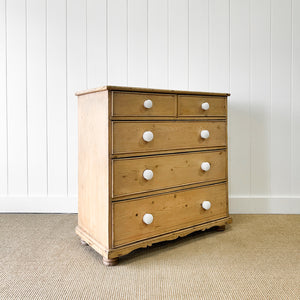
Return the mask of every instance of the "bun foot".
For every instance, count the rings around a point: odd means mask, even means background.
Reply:
[[[221,225],[223,226],[218,226],[217,229],[217,231],[224,231],[225,229],[225,225]]]
[[[114,266],[118,264],[119,263],[119,259],[118,257],[116,258],[111,258],[111,259],[103,257],[103,264],[107,266]]]
[[[85,246],[88,246],[87,242],[83,241],[85,240],[80,239],[80,243]]]

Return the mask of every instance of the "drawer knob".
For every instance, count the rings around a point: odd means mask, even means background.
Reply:
[[[208,102],[204,102],[204,104],[203,102],[201,106],[203,110],[208,110],[209,108],[210,107]]]
[[[147,110],[148,109],[152,108],[153,104],[151,100],[149,99],[148,99],[144,101],[144,106]]]
[[[143,174],[144,179],[149,180],[151,180],[153,177],[153,171],[148,169],[144,171]]]
[[[202,204],[201,203],[203,209],[208,210],[211,208],[211,202],[209,201],[203,201]]]
[[[201,136],[201,138],[206,139],[209,137],[209,131],[207,130],[202,130],[200,134]]]
[[[148,225],[152,223],[153,221],[153,215],[152,214],[148,214],[148,213],[144,215],[143,218],[143,222]]]
[[[203,162],[201,165],[201,169],[204,171],[209,171],[210,169],[210,163],[208,162]]]
[[[154,136],[152,132],[150,131],[145,131],[143,134],[143,140],[147,142],[148,142],[152,141]]]

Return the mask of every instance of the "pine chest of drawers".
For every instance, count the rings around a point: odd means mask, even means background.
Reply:
[[[89,245],[102,255],[104,264],[109,265],[117,264],[118,258],[138,248],[150,246],[154,243],[177,238],[198,230],[203,230],[213,227],[223,230],[231,220],[228,213],[227,164],[227,94],[146,89],[108,86],[77,93],[78,99],[79,161],[79,182],[78,225],[75,232],[81,237],[82,242]]]

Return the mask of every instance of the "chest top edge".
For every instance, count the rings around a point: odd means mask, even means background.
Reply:
[[[99,92],[104,91],[120,91],[137,92],[158,93],[178,94],[183,95],[194,95],[213,96],[221,96],[226,97],[230,96],[230,93],[219,93],[211,92],[193,91],[177,90],[159,89],[147,88],[135,87],[113,86],[101,86],[103,87],[94,88],[76,92],[75,96],[79,96],[87,94]]]

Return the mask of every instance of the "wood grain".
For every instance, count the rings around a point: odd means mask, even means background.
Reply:
[[[186,96],[188,95],[183,96],[179,95],[178,98],[178,116],[226,116],[227,112],[226,101],[226,97],[220,97],[198,96]],[[210,105],[208,110],[203,110],[201,105],[206,102]]]
[[[177,111],[176,96],[171,94],[164,94],[138,93],[113,92],[113,116],[138,116],[142,117],[157,116],[176,116]],[[152,108],[148,108],[148,109],[144,107],[144,101],[149,99],[152,101],[153,105]]]
[[[109,248],[109,212],[110,208],[109,197],[109,168],[108,143],[109,136],[108,131],[108,109],[107,92],[100,92],[95,94],[88,94],[78,98],[78,106],[79,141],[78,180],[78,222],[79,226],[88,232],[101,244],[105,247]],[[103,121],[99,123],[99,117]]]
[[[226,195],[227,184],[217,185],[188,190],[155,197],[149,197],[144,199],[119,202],[113,204],[113,245],[118,246],[180,229],[221,218],[228,216],[227,210]],[[152,224],[148,225],[143,222],[143,216],[147,213],[152,214],[154,219]],[[211,208],[205,211],[200,204],[205,200],[211,201]]]
[[[164,241],[168,241],[183,237],[196,231],[203,231],[213,227],[221,226],[233,223],[231,217],[226,217],[220,219],[200,224],[179,230],[162,235],[133,243],[131,244],[109,249],[105,248],[98,242],[88,233],[78,226],[76,228],[76,233],[85,241],[96,251],[104,257],[111,258],[119,257],[127,254],[138,248],[144,248],[149,247],[156,243]]]
[[[113,122],[113,154],[124,153],[133,153],[163,150],[176,150],[196,148],[203,148],[226,145],[226,122],[205,121],[193,122],[189,121],[167,122],[158,121],[154,122],[119,122]],[[152,131],[154,138],[151,142],[145,142],[142,137],[145,131]],[[209,130],[211,136],[207,139],[201,139],[200,134],[201,130]]]
[[[96,88],[84,90],[85,91],[78,91],[76,94],[77,96],[89,93],[93,93],[106,90],[115,91],[123,91],[140,92],[161,93],[165,93],[169,94],[171,93],[175,94],[194,95],[202,95],[223,96],[230,96],[230,94],[229,93],[225,93],[205,92],[197,91],[177,90],[159,89],[149,88],[131,87],[119,86],[115,86],[107,85],[109,86],[104,86]]]
[[[225,180],[227,175],[226,170],[226,151],[219,151],[164,155],[149,157],[122,159],[113,160],[113,196],[120,196],[138,193],[148,191],[153,191],[166,188],[186,185],[203,182],[208,182],[212,180]],[[154,177],[150,180],[143,179],[143,172],[147,169],[152,170]],[[206,172],[200,169],[202,162],[209,162],[211,166],[210,170]]]
[[[227,166],[227,132],[226,99],[212,94],[204,95],[195,94],[187,100],[183,96],[181,109],[182,115],[178,116],[177,107],[179,95],[174,93],[145,92],[127,89],[120,91],[104,89],[100,91],[79,95],[78,104],[79,139],[79,208],[77,234],[87,243],[102,255],[104,265],[113,265],[118,262],[117,258],[137,248],[148,246],[155,242],[173,239],[197,230],[202,230],[215,226],[222,226],[232,221],[228,216]],[[196,114],[192,117],[189,112],[194,110],[204,99],[217,99],[225,111],[222,116],[218,107],[211,104],[211,108],[217,116]],[[154,223],[147,225],[143,221],[144,213],[151,213],[154,217]],[[144,131],[153,131],[154,139],[147,143],[142,138]],[[154,177],[148,181],[143,178],[143,171],[150,168],[154,173]],[[144,111],[143,102],[150,98],[153,102],[152,110]],[[200,204],[205,200],[211,201],[212,207],[205,211]],[[201,170],[201,162],[210,162],[211,168],[206,172]],[[208,130],[210,134],[206,140],[200,137],[201,130]]]

